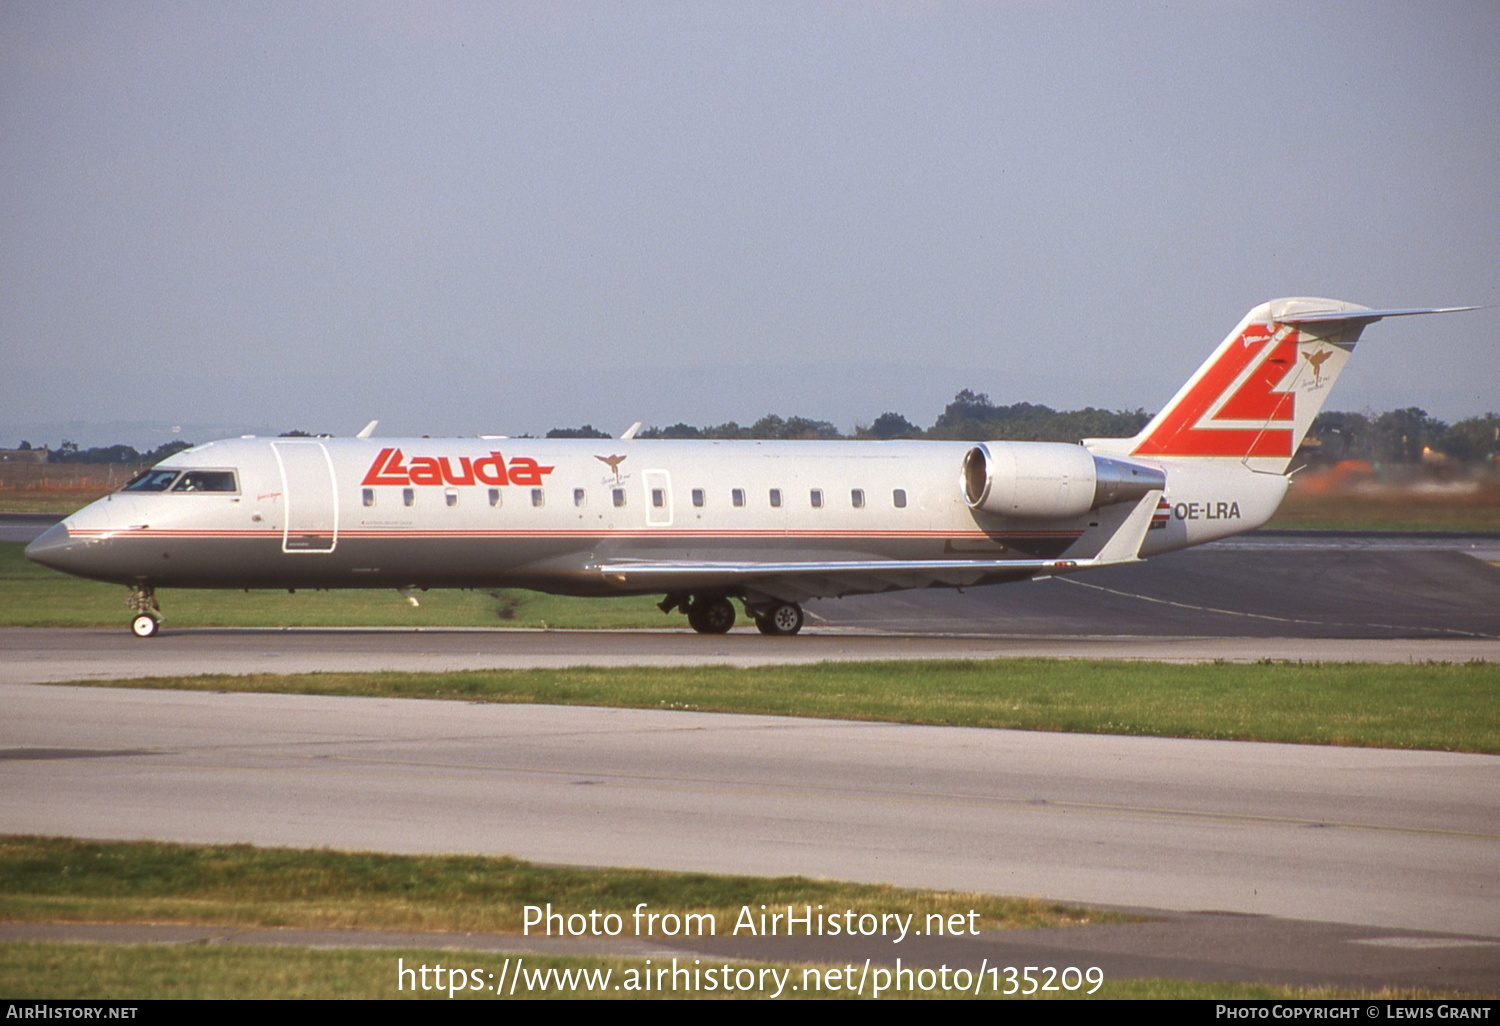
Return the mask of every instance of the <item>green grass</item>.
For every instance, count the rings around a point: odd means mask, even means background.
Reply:
[[[718,917],[717,936],[729,936],[740,906],[810,905],[875,913],[952,914],[978,910],[982,929],[1071,926],[1122,921],[1118,915],[1023,899],[903,889],[791,877],[771,878],[537,866],[514,859],[465,856],[412,856],[131,842],[95,842],[33,837],[0,837],[0,920],[15,922],[177,923],[238,929],[288,927],[518,934],[524,905],[552,903],[556,910],[615,912],[622,916],[621,937],[635,936],[631,914],[639,901],[658,911],[713,911]],[[404,967],[437,966],[480,972],[485,986],[500,978],[506,956],[487,952],[426,949],[374,950],[244,946],[36,942],[0,944],[0,992],[12,999],[414,998],[447,1001],[447,990],[420,990],[421,975],[410,978],[415,988],[397,989],[398,958]],[[1107,978],[1096,996],[1114,998],[1305,998],[1354,996],[1348,991]],[[524,955],[532,970],[610,970],[616,983],[648,967],[641,957]],[[757,969],[770,963],[704,958],[703,964]],[[588,996],[586,991],[557,986],[555,979],[546,996]],[[800,987],[805,966],[781,966]],[[672,996],[612,989],[608,996]]]
[[[0,512],[46,513],[71,514],[103,495],[90,492],[17,490],[13,491],[0,490]]]
[[[473,671],[446,673],[318,673],[298,675],[215,675],[78,682],[86,685],[557,704],[746,713],[939,725],[1500,753],[1500,667],[1495,664],[1258,664],[1176,665],[1117,661],[1002,659],[852,663],[757,667],[630,667]]]
[[[1274,529],[1320,529],[1382,531],[1500,532],[1500,492],[1493,488],[1467,496],[1436,498],[1405,492],[1397,492],[1387,496],[1373,497],[1338,493],[1322,494],[1304,492],[1292,488],[1267,526]]]
[[[393,590],[297,591],[210,591],[165,588],[157,593],[170,627],[488,626],[592,628],[684,628],[684,617],[663,615],[652,597],[577,599],[521,590],[475,591],[441,590],[417,593],[421,607],[415,608]],[[0,543],[0,626],[68,627],[123,626],[129,621],[126,587],[78,579],[26,560],[22,543]]]
[[[536,865],[513,858],[470,856],[413,856],[230,846],[202,846],[148,842],[102,842],[32,837],[0,837],[0,920],[16,922],[152,922],[257,927],[332,928],[501,933],[522,933],[523,906],[552,904],[558,910],[615,912],[627,917],[642,901],[655,911],[713,913],[721,936],[729,931],[742,906],[810,905],[877,913],[978,913],[981,929],[1003,929],[1118,921],[1121,917],[1034,900],[965,893],[934,892],[793,877],[770,878],[625,869],[583,869]]]
[[[421,949],[377,950],[231,946],[114,945],[86,943],[15,943],[0,945],[0,992],[13,1000],[70,999],[150,1000],[155,999],[379,999],[450,1000],[447,989],[420,990],[423,977],[414,975],[398,990],[398,968],[445,967],[445,979],[456,980],[450,971],[479,972],[482,985],[492,988],[512,971],[517,958],[485,952]],[[1437,992],[1385,991],[1374,993],[1338,989],[1108,978],[1093,996],[1098,999],[1271,1000],[1406,1000],[1456,996]],[[649,992],[612,989],[648,969],[671,968],[670,958],[643,959],[523,955],[526,970],[610,970],[607,998],[769,997],[773,990],[726,994],[722,991],[687,994],[662,989]],[[774,967],[778,973],[790,972],[786,996],[803,997],[804,969],[814,972],[819,967],[716,959],[704,960],[704,967],[729,965],[733,970]],[[587,998],[588,990],[562,988],[554,985],[527,993],[528,997]],[[496,999],[494,992],[454,991],[452,999]],[[937,991],[920,997],[966,997],[970,995]],[[845,989],[838,997],[856,997]],[[678,963],[691,969],[691,958]],[[473,976],[457,977],[467,984]],[[1081,991],[1071,996],[1087,999]]]

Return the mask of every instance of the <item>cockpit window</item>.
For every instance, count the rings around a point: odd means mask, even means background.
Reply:
[[[233,470],[191,470],[185,472],[172,488],[173,492],[209,492],[232,493],[238,491]]]
[[[122,490],[128,491],[159,492],[168,490],[181,471],[177,470],[149,470],[135,477],[124,486]]]

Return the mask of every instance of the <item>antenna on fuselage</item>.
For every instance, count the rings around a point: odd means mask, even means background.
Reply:
[[[632,440],[643,424],[638,421],[632,424],[620,437],[621,440]]]
[[[357,433],[355,437],[363,439],[368,439],[372,436],[379,422],[378,420],[371,420],[368,424]]]

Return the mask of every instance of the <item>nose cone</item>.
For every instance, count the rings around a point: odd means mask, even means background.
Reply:
[[[58,523],[47,530],[28,545],[25,550],[25,555],[34,562],[69,573],[79,573],[81,549],[84,544],[81,540],[71,537],[65,523]]]

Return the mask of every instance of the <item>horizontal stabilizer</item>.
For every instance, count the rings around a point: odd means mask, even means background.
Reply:
[[[1445,308],[1406,308],[1379,310],[1357,310],[1299,314],[1275,319],[1277,323],[1292,325],[1312,324],[1333,322],[1364,326],[1388,317],[1393,317],[1462,312],[1480,309],[1477,305]]]
[[[1137,505],[1100,551],[1089,563],[1093,566],[1099,566],[1140,561],[1140,552],[1163,492],[1159,488],[1149,492],[1138,501]]]

